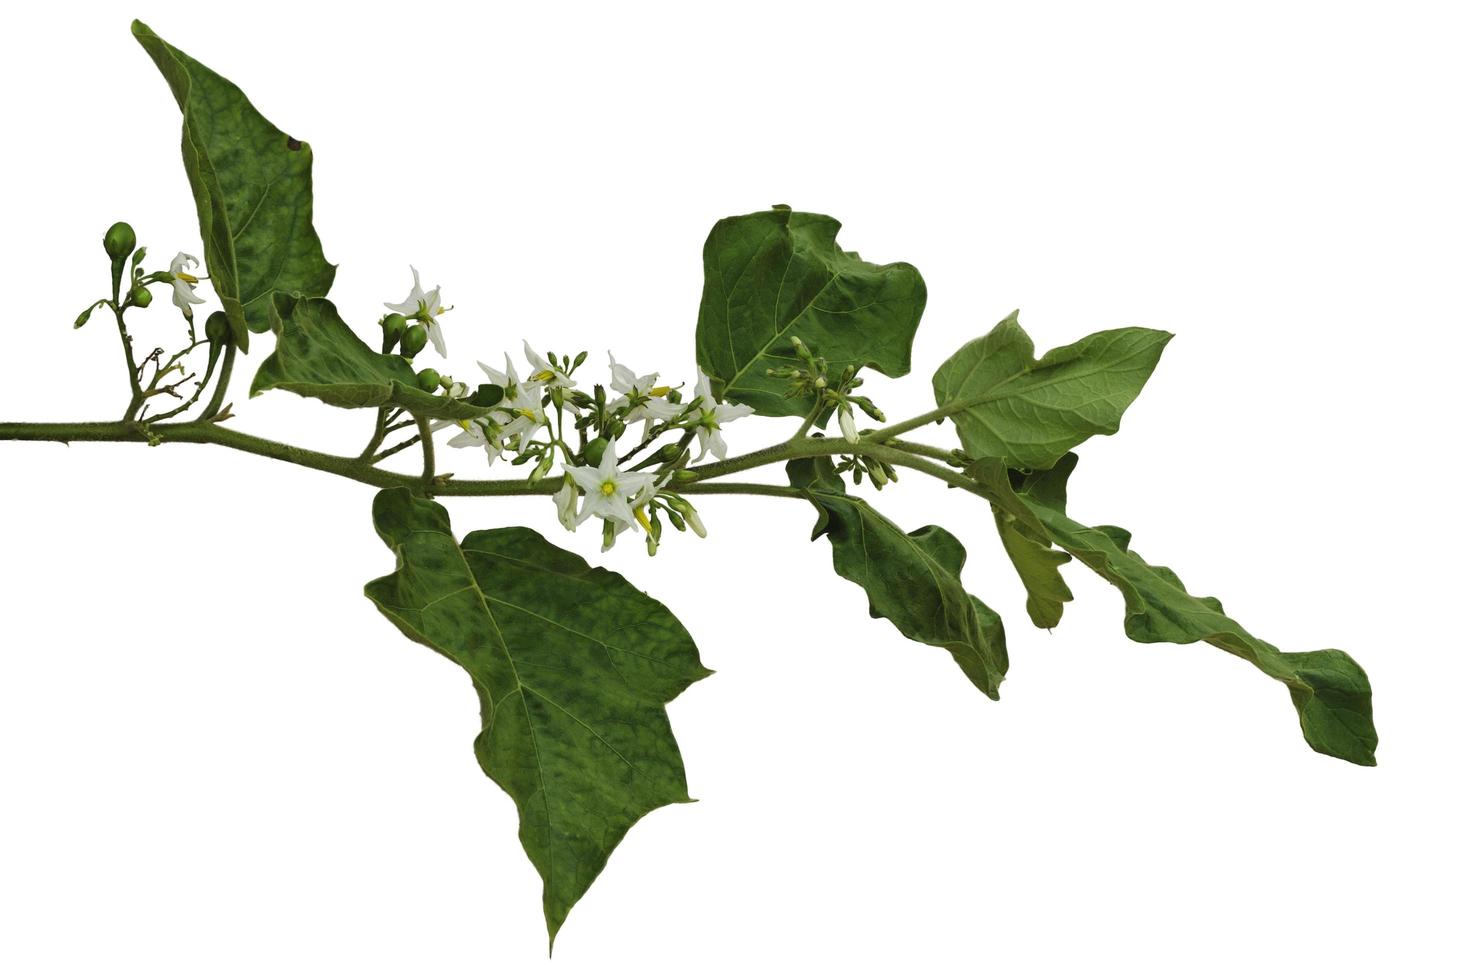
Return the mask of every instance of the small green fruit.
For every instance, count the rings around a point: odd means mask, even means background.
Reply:
[[[402,314],[392,313],[383,318],[381,322],[385,339],[388,345],[393,346],[400,340],[407,328],[408,322]]]
[[[131,305],[141,308],[145,308],[149,306],[152,301],[152,295],[148,288],[142,285],[136,285],[130,290],[129,297],[129,301]]]
[[[598,465],[609,443],[608,438],[599,437],[590,441],[582,452],[583,457],[588,465]]]
[[[205,332],[207,339],[214,345],[219,346],[225,344],[230,336],[230,325],[226,314],[222,311],[215,311],[209,315],[206,321]]]
[[[421,370],[417,375],[417,380],[418,384],[424,391],[431,392],[435,392],[441,385],[441,375],[434,369],[429,368]]]
[[[400,349],[403,356],[413,357],[420,353],[426,346],[428,337],[425,327],[420,324],[411,324],[405,331],[400,342]]]
[[[136,238],[135,233],[131,226],[125,222],[117,222],[110,227],[105,234],[103,242],[106,253],[116,262],[121,262],[129,257],[136,247]]]

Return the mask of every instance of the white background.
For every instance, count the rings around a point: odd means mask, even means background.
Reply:
[[[317,216],[342,312],[364,328],[405,292],[410,261],[457,306],[445,321],[456,374],[532,340],[690,379],[702,240],[714,219],[783,203],[840,217],[845,248],[920,266],[931,289],[911,376],[866,387],[896,419],[930,407],[928,376],[944,357],[1015,308],[1042,351],[1095,330],[1137,323],[1178,333],[1120,435],[1086,444],[1070,502],[1080,520],[1128,526],[1140,550],[1287,651],[1340,646],[1366,666],[1376,691],[1380,767],[1364,770],[1310,752],[1283,687],[1212,647],[1135,646],[1123,637],[1114,589],[1071,565],[1075,601],[1053,635],[1033,630],[981,503],[908,476],[879,503],[906,528],[939,521],[972,547],[966,582],[1006,617],[1014,665],[999,704],[979,696],[943,652],[906,642],[832,571],[826,543],[808,544],[811,509],[784,499],[702,498],[710,540],[672,540],[650,561],[630,536],[608,562],[675,610],[717,672],[670,707],[698,804],[662,809],[635,827],[546,956],[537,877],[517,845],[514,807],[475,765],[476,699],[458,668],[401,637],[360,594],[392,561],[369,525],[369,488],[213,447],[0,444],[0,974],[11,977],[1342,976],[1473,977],[1475,696],[1473,452],[1477,242],[1476,33],[1461,5],[1058,6],[682,5],[195,5],[136,1],[130,8],[32,4],[7,13],[3,267],[7,270],[0,420],[111,419],[126,401],[115,338],[104,321],[74,333],[71,317],[106,286],[102,229],[125,217],[159,260],[200,245],[178,153],[178,115],[164,84],[128,34],[128,13],[241,84],[269,117],[316,149]],[[280,393],[243,399],[261,337],[235,397],[240,428],[342,452],[360,447],[368,420]],[[564,535],[546,499],[451,502],[461,529],[524,522],[595,560],[596,534]],[[790,427],[758,421],[732,430],[737,449],[760,447]],[[146,344],[178,325],[163,295],[138,328]],[[482,458],[446,452],[444,467],[477,476]]]

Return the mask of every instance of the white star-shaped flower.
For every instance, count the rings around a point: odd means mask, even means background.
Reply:
[[[672,420],[682,411],[682,406],[667,401],[668,387],[655,387],[658,375],[654,373],[638,376],[630,369],[616,362],[609,350],[609,359],[612,379],[611,388],[619,395],[610,402],[610,408],[614,411],[629,406],[626,417],[628,421],[644,420],[643,438],[647,439],[655,422]]]
[[[413,266],[411,269],[414,281],[412,289],[405,301],[399,304],[384,303],[387,308],[408,318],[420,321],[425,327],[434,348],[440,356],[446,358],[446,349],[438,317],[449,309],[441,304],[440,285],[428,292],[423,290],[417,269]]]
[[[578,525],[593,515],[611,521],[618,525],[641,530],[641,526],[634,513],[634,497],[640,497],[645,491],[649,496],[656,492],[652,474],[624,473],[618,469],[616,441],[609,441],[598,466],[565,467],[565,471],[585,495],[584,504],[576,519]]]
[[[524,354],[534,370],[527,380],[552,387],[567,388],[574,386],[571,378],[548,359],[538,355],[526,339],[524,343]]]
[[[706,454],[712,454],[715,459],[724,459],[728,448],[720,432],[720,425],[753,414],[754,408],[747,406],[719,404],[713,396],[710,379],[701,370],[694,390],[700,401],[697,407],[698,419],[696,429],[701,449],[694,461],[702,460]]]
[[[181,310],[186,319],[193,319],[193,314],[190,308],[192,304],[201,304],[206,301],[195,293],[195,286],[200,280],[185,269],[199,267],[199,260],[195,257],[180,251],[170,264],[169,271],[174,278],[172,302]]]

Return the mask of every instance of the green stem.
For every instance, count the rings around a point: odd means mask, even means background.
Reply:
[[[144,395],[139,374],[139,369],[134,356],[131,339],[128,333],[122,307],[115,295],[115,301],[109,304],[114,313],[126,361],[131,392],[131,399],[123,418],[124,421],[132,421],[144,401]]]
[[[897,448],[916,455],[923,456],[948,463],[953,461],[952,451],[926,444],[894,439],[890,439],[887,444],[890,447]]]
[[[221,372],[211,399],[207,406],[198,418],[198,422],[208,422],[216,417],[220,412],[231,377],[235,357],[237,349],[233,341],[227,340],[222,360]]]
[[[414,417],[423,451],[423,481],[428,484],[432,482],[436,474],[435,447],[432,440],[430,427],[426,419],[419,415]]]

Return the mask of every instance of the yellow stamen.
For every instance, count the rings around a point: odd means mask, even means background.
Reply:
[[[599,488],[603,496],[611,496],[615,494],[616,488],[614,481],[603,481]]]
[[[670,386],[660,386],[652,389],[649,393],[650,396],[655,397],[665,397],[672,390]]]
[[[653,528],[646,514],[641,510],[634,511],[634,516],[638,522],[643,528],[650,538],[653,534]]]
[[[181,271],[174,273],[174,277],[179,280],[192,284],[198,284],[200,280],[196,277],[186,272]]]

